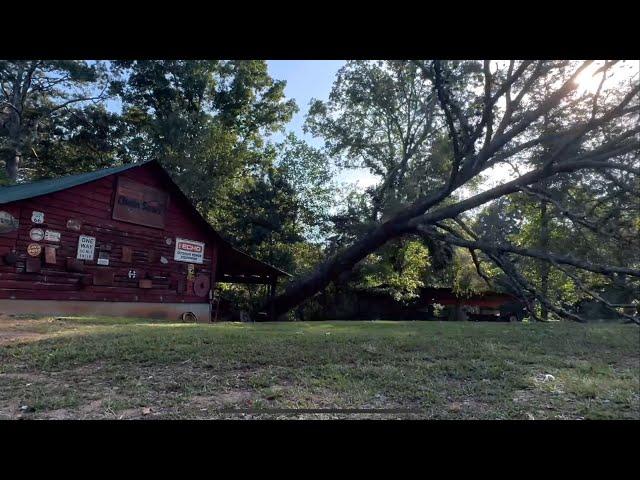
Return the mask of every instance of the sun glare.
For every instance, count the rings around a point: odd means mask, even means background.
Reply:
[[[603,72],[597,72],[604,65],[605,61],[596,61],[585,69],[576,79],[576,84],[578,85],[577,92],[579,95],[586,94],[594,94],[598,89],[602,80]],[[613,84],[621,81],[630,80],[635,78],[637,82],[638,67],[638,63],[634,62],[622,61],[613,66],[606,74],[606,78],[603,84],[603,91]]]
[[[587,94],[592,94],[596,92],[602,80],[602,73],[596,73],[601,66],[601,62],[595,62],[588,67],[577,77],[575,81],[578,86],[577,91],[578,95]]]

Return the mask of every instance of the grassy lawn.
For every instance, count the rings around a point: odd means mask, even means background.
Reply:
[[[161,323],[138,319],[88,318],[39,318],[19,320],[0,318],[0,418],[108,419],[129,418],[159,419],[240,418],[377,418],[492,419],[640,419],[640,329],[633,325],[513,324],[420,322],[342,322],[242,324],[226,323],[210,325]],[[321,412],[291,412],[287,409],[342,409],[371,410],[365,413]],[[34,412],[20,412],[21,405],[32,407]]]

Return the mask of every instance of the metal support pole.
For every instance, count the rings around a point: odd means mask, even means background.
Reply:
[[[275,300],[276,286],[276,282],[277,278],[275,277],[271,277],[271,281],[269,289],[269,321],[276,321],[275,307],[274,298]]]

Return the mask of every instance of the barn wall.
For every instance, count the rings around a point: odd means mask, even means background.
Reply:
[[[20,220],[18,231],[0,235],[0,258],[13,249],[20,258],[15,265],[7,265],[0,260],[0,299],[86,300],[119,302],[208,303],[208,297],[200,297],[191,292],[179,293],[179,286],[186,285],[187,263],[173,261],[176,236],[205,243],[204,263],[195,265],[196,275],[203,274],[211,278],[216,246],[192,213],[192,207],[172,193],[171,186],[158,174],[154,165],[146,165],[59,192],[0,206],[0,210],[7,211]],[[118,175],[169,192],[169,201],[163,230],[111,219],[116,183]],[[75,273],[67,270],[66,258],[76,259],[78,237],[82,234],[97,237],[94,261],[84,260],[84,273]],[[41,271],[37,273],[26,273],[27,246],[31,243],[42,244]],[[35,242],[30,239],[29,232],[34,227],[61,232],[61,243],[41,241]],[[96,273],[107,271],[114,272],[114,285],[91,285]],[[57,245],[55,265],[45,264],[44,245]],[[98,251],[109,248],[109,266],[97,265]],[[45,213],[44,224],[32,224],[31,215],[33,210]],[[67,229],[68,219],[77,219],[83,223],[79,232]],[[123,262],[122,246],[132,247],[132,263]],[[151,278],[153,287],[149,289],[139,288],[139,279]],[[136,279],[129,279],[128,274],[131,269],[136,271]],[[167,264],[160,263],[160,255],[168,260]],[[164,243],[167,237],[172,239],[171,246]]]

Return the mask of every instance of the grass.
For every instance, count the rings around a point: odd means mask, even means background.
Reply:
[[[160,323],[142,319],[85,317],[81,318],[28,318],[12,321],[0,320],[0,371],[0,418],[166,418],[424,418],[447,419],[640,419],[640,331],[635,325],[515,324],[424,322],[339,322],[247,324],[225,323],[210,325]],[[21,404],[36,408],[33,413],[20,413]],[[344,413],[346,409],[364,413]]]

